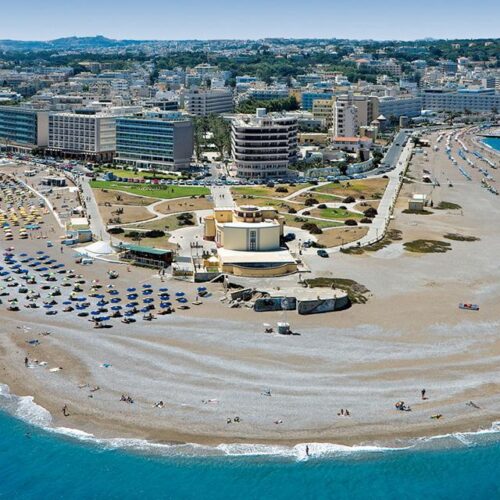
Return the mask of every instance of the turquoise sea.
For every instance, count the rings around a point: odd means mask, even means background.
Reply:
[[[403,449],[384,449],[372,447],[347,448],[330,445],[311,445],[312,456],[308,458],[298,449],[228,447],[209,450],[194,446],[174,447],[149,445],[145,442],[120,440],[100,441],[67,429],[45,429],[47,414],[27,398],[17,398],[9,395],[4,386],[0,386],[0,484],[0,498],[19,499],[61,498],[82,499],[102,498],[111,499],[159,498],[190,499],[365,499],[467,499],[500,499],[500,429],[475,433],[460,434],[427,440],[420,440]],[[28,419],[38,425],[28,424]]]
[[[484,138],[483,138],[482,142],[489,146],[493,149],[500,152],[500,137],[486,137]]]

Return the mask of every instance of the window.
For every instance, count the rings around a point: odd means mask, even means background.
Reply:
[[[249,239],[249,249],[250,251],[254,251],[256,250],[257,242],[257,235],[255,230],[251,230],[250,232]]]

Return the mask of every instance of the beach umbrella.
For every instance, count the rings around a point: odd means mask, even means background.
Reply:
[[[43,255],[44,253],[44,251],[37,251],[36,254],[39,255]]]
[[[169,302],[163,302],[161,303],[160,304],[160,308],[168,308],[172,306],[173,305]]]
[[[143,288],[148,289],[152,287],[152,285],[150,284],[143,284],[143,286],[142,284]]]
[[[130,303],[125,306],[128,308],[132,308],[136,307],[137,304],[133,303]]]
[[[182,297],[186,294],[184,292],[176,292],[176,297]]]
[[[113,306],[112,305],[111,310],[115,311],[118,311],[122,309],[122,307],[118,305],[117,306]]]
[[[20,257],[25,257],[29,254],[23,253],[22,253],[21,252]]]
[[[199,291],[206,291],[207,289],[206,287],[202,286],[201,286],[196,289]]]
[[[119,295],[119,291],[114,289],[112,290],[110,290],[109,293],[111,295]]]
[[[73,303],[70,301],[65,301],[61,303],[64,305],[70,305]]]
[[[127,292],[135,292],[136,290],[136,288],[132,287],[128,288],[127,287]]]
[[[94,310],[93,312],[92,310],[90,314],[93,316],[97,316],[101,314],[100,311]]]
[[[154,292],[153,291],[148,289],[143,291],[143,295],[150,295]]]
[[[53,307],[53,304],[44,304],[43,306],[44,308],[49,309]]]
[[[189,300],[187,299],[188,298],[183,297],[176,299],[179,301],[177,302],[184,303],[185,303]]]
[[[121,299],[119,298],[112,298],[110,302],[113,303],[117,303],[121,301]]]
[[[145,313],[149,312],[149,309],[145,307],[146,308],[142,308],[141,311],[143,313]]]
[[[167,292],[168,290],[168,288],[164,287],[163,287],[159,289],[159,292]]]
[[[135,314],[131,311],[126,311],[124,315],[128,317],[132,316]]]
[[[102,301],[102,300],[98,302],[97,305],[101,307],[107,304],[107,302],[106,301]]]
[[[136,294],[128,294],[127,297],[128,299],[133,300],[137,298],[139,296]]]
[[[152,298],[147,298],[142,301],[145,303],[149,303],[147,304],[154,302],[154,299]]]

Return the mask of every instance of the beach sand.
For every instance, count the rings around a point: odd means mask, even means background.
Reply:
[[[434,203],[445,201],[461,204],[462,210],[434,210],[430,216],[402,214],[398,208],[390,228],[402,230],[403,239],[381,250],[360,255],[335,254],[332,258],[322,260],[313,254],[306,256],[318,276],[350,278],[363,284],[372,292],[368,302],[340,312],[311,316],[286,315],[297,335],[285,336],[264,333],[263,323],[274,324],[284,318],[282,313],[256,313],[247,308],[231,309],[220,300],[223,296],[221,285],[209,285],[211,296],[198,306],[147,322],[124,325],[117,321],[112,329],[94,329],[88,320],[63,313],[48,317],[43,310],[8,312],[3,305],[0,333],[0,382],[9,385],[13,394],[33,396],[35,402],[52,412],[54,425],[80,429],[100,437],[134,437],[159,442],[188,442],[212,444],[241,442],[291,444],[309,442],[400,444],[418,437],[489,428],[500,416],[500,270],[498,264],[500,200],[480,187],[480,173],[470,170],[474,180],[469,183],[441,152],[428,151],[428,160],[415,156],[410,172],[417,180],[423,168],[432,169],[443,182],[432,193]],[[149,281],[156,288],[162,286],[158,276],[147,270],[97,262],[85,268],[71,264],[90,279],[101,277],[111,266],[121,272],[115,286],[122,289]],[[451,242],[452,250],[444,254],[413,254],[404,250],[403,243],[422,237]],[[432,186],[415,183],[403,185],[401,200],[416,192],[431,194]],[[192,301],[195,294],[193,284],[170,280],[165,285],[172,291],[185,291]],[[15,241],[16,251],[46,249],[43,241]],[[477,236],[479,242],[461,242],[442,239],[449,232]],[[59,256],[57,247],[48,252],[69,265],[74,254],[69,250]],[[458,310],[458,302],[478,303],[481,307],[478,312]],[[24,357],[48,362],[45,367],[34,364],[32,368],[24,367]],[[276,287],[296,282],[296,277],[272,280]],[[402,399],[413,411],[397,411],[393,404]],[[120,402],[121,394],[130,395],[134,403]],[[337,416],[341,408],[350,410],[350,417]],[[61,409],[66,404],[70,415],[64,418]],[[425,387],[428,399],[422,401],[420,391]],[[26,344],[31,339],[41,340],[38,346]],[[449,178],[455,187],[449,188],[443,178]],[[161,399],[165,404],[163,408],[153,407]],[[481,409],[466,405],[472,399]],[[61,366],[62,370],[50,373],[49,368]],[[443,414],[441,419],[430,419],[434,414]]]

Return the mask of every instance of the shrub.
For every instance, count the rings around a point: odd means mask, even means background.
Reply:
[[[307,198],[305,202],[305,206],[310,207],[314,205],[318,204],[318,200],[314,198]]]
[[[124,229],[120,227],[116,227],[114,228],[110,228],[108,231],[109,234],[119,234],[124,233]]]
[[[356,201],[354,197],[352,196],[347,196],[343,201],[343,203],[348,203],[346,204],[353,203]]]
[[[365,217],[374,218],[378,213],[378,212],[375,208],[371,207],[369,208],[363,212],[365,216]]]
[[[280,193],[288,193],[288,189],[284,186],[278,186],[275,190],[275,192]]]
[[[340,206],[339,205],[339,209],[343,210],[347,210],[347,207],[344,205]]]
[[[367,217],[360,219],[360,223],[363,223],[368,224],[372,223],[372,219],[371,219]]]
[[[319,204],[317,208],[320,209],[326,209],[327,207],[327,205],[323,203]]]
[[[309,216],[310,215],[310,211],[303,211],[302,214],[306,216]]]
[[[295,208],[291,207],[288,209],[288,213],[291,214],[296,214],[297,212],[297,210]]]
[[[344,223],[347,226],[357,226],[357,224],[356,220],[352,219],[346,219]]]
[[[144,236],[148,238],[155,238],[164,237],[166,233],[164,231],[160,230],[152,230],[144,233]]]
[[[305,222],[301,227],[301,229],[309,231],[312,234],[322,234],[323,231],[315,224],[311,222]]]

